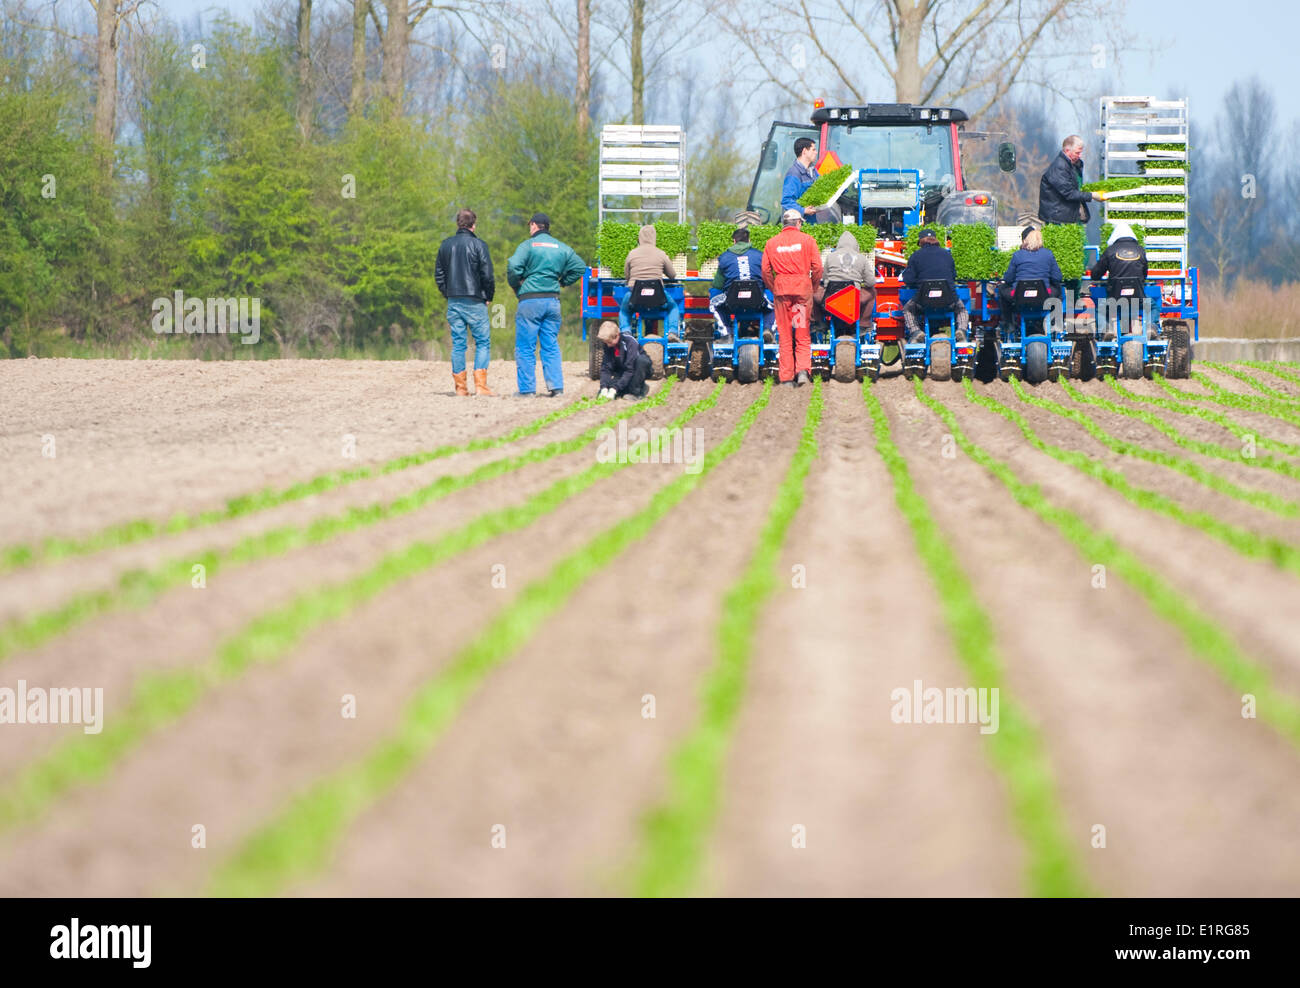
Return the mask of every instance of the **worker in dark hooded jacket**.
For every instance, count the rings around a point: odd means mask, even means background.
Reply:
[[[1111,280],[1146,280],[1148,273],[1148,261],[1144,249],[1128,223],[1116,223],[1107,247],[1091,270],[1090,277],[1094,284],[1103,284],[1107,278]],[[1098,328],[1103,339],[1114,339],[1117,325],[1113,305],[1115,300],[1108,299],[1098,303],[1096,310]],[[1156,322],[1143,308],[1130,316],[1131,332],[1138,333],[1140,325],[1145,325],[1148,335]],[[1138,300],[1139,305],[1144,307],[1149,304],[1144,293]]]
[[[835,247],[822,252],[823,274],[820,290],[814,293],[815,301],[821,306],[828,290],[835,286],[855,285],[859,291],[859,325],[864,330],[870,327],[876,294],[875,287],[876,278],[874,250],[862,251],[853,233],[846,229],[838,239]],[[851,327],[845,327],[836,320],[832,327],[838,336],[841,330],[851,331]]]
[[[640,398],[648,394],[647,377],[651,369],[650,358],[643,353],[634,335],[628,331],[621,330],[613,321],[603,321],[596,337],[605,346],[601,366],[601,396],[608,398]]]
[[[1091,217],[1087,202],[1105,199],[1105,192],[1084,192],[1082,186],[1084,141],[1077,135],[1071,135],[1063,141],[1062,149],[1045,171],[1040,181],[1039,217],[1044,224],[1086,224]]]
[[[741,228],[732,233],[733,244],[718,258],[718,269],[711,284],[709,307],[716,321],[719,337],[725,338],[730,335],[729,319],[731,314],[726,306],[727,290],[733,282],[752,280],[762,282],[762,253],[751,245],[749,229]],[[762,328],[770,331],[774,318],[772,306],[764,294]]]
[[[625,262],[625,280],[627,291],[620,305],[619,318],[619,329],[625,331],[630,330],[631,324],[632,303],[637,282],[676,281],[678,276],[667,253],[657,246],[657,234],[654,225],[646,224],[641,227],[638,234],[638,246],[628,252]],[[666,309],[644,313],[652,319],[661,316],[664,320],[664,334],[671,339],[677,340],[680,315],[675,302],[669,299]]]
[[[905,287],[916,289],[925,281],[948,281],[956,289],[957,279],[955,265],[951,252],[939,244],[938,238],[933,230],[928,228],[921,231],[918,238],[919,247],[910,257],[902,276],[902,281]],[[919,295],[913,296],[902,308],[907,342],[916,343],[925,341],[924,311]],[[952,310],[956,317],[956,341],[966,341],[969,317],[964,305],[958,300]]]

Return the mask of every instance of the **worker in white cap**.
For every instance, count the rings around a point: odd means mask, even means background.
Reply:
[[[1145,282],[1148,272],[1148,261],[1143,247],[1129,223],[1120,222],[1115,224],[1106,249],[1091,270],[1090,277],[1094,284],[1106,283],[1108,278],[1110,286],[1121,281],[1134,283]],[[1098,311],[1100,331],[1104,339],[1114,339],[1115,325],[1111,318],[1102,319],[1100,305]],[[1155,320],[1135,317],[1130,321],[1135,324],[1141,321],[1147,325],[1148,336]],[[1116,293],[1108,290],[1108,297],[1114,297]],[[1144,305],[1145,295],[1139,297],[1140,303]]]

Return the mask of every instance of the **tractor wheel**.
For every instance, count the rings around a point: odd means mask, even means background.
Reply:
[[[693,380],[703,380],[708,377],[711,364],[710,346],[704,343],[696,342],[691,345],[688,355],[687,376]]]
[[[947,381],[952,378],[951,343],[948,339],[932,341],[930,353],[931,357],[928,375],[931,379],[938,381]]]
[[[959,362],[952,365],[951,374],[951,380],[960,383],[963,379],[966,372],[964,367]]]
[[[1069,365],[1069,377],[1076,380],[1085,381],[1092,380],[1096,375],[1096,343],[1090,340],[1076,340],[1072,349]]]
[[[1048,374],[1049,357],[1047,344],[1040,341],[1034,341],[1026,344],[1025,351],[1025,379],[1028,383],[1036,385],[1046,381]]]
[[[1121,374],[1124,379],[1137,379],[1143,376],[1142,344],[1141,340],[1133,340],[1122,344],[1122,355]]]
[[[663,379],[665,375],[664,364],[664,346],[661,339],[646,339],[642,344],[642,350],[650,360],[651,366],[649,379],[656,380]]]
[[[736,371],[736,380],[742,383],[753,383],[758,380],[761,361],[761,347],[752,344],[741,346],[738,357],[738,365]]]
[[[1185,379],[1190,377],[1191,359],[1191,347],[1190,334],[1186,323],[1175,323],[1169,330],[1169,344],[1165,376],[1172,379]]]
[[[605,346],[598,340],[593,332],[588,330],[589,350],[589,377],[593,380],[600,380]]]
[[[835,380],[844,383],[852,383],[856,376],[856,345],[854,340],[838,340],[835,345],[835,362],[833,374]]]

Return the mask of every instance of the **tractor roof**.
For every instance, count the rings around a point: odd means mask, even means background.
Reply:
[[[895,103],[876,103],[863,106],[839,107],[822,107],[815,109],[812,115],[812,123],[819,124],[827,122],[833,123],[892,124],[907,123],[964,122],[969,119],[965,111],[948,107],[929,107]]]

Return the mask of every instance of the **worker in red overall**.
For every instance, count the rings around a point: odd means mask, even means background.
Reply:
[[[762,272],[763,280],[774,296],[775,317],[779,339],[778,378],[781,384],[790,383],[797,386],[811,382],[811,352],[810,329],[814,286],[820,283],[823,271],[820,253],[814,239],[801,231],[803,217],[797,210],[789,209],[782,216],[783,231],[768,240],[763,249]]]

